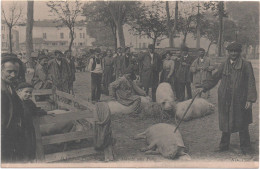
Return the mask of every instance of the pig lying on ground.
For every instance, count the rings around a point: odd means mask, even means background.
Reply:
[[[164,123],[160,123],[152,126],[147,129],[142,133],[138,134],[133,138],[136,139],[146,139],[148,146],[140,150],[147,153],[144,154],[161,154],[163,157],[173,159],[180,156],[187,155],[189,158],[189,155],[184,152],[184,148],[185,148],[181,135],[178,129],[174,134],[175,127],[177,126]]]
[[[111,101],[107,102],[107,103],[110,109],[111,114],[128,114],[133,112],[132,109],[133,111],[133,107],[129,106],[125,106],[116,101]],[[142,103],[147,103],[151,102],[151,99],[148,97],[139,96],[141,97],[141,105],[142,107]]]
[[[159,85],[156,92],[156,102],[161,105],[162,109],[166,112],[170,112],[174,114],[177,119],[181,119],[190,102],[191,102],[191,99],[186,101],[176,103],[174,100],[174,95],[172,91],[172,89],[169,83],[163,83],[159,84]],[[192,104],[183,121],[187,121],[192,119],[201,117],[214,113],[214,105],[213,105],[204,99],[200,98],[196,98]]]
[[[185,117],[184,116],[184,121],[187,121],[192,119],[201,117],[214,113],[214,110],[215,106],[214,105],[210,103],[206,100],[202,98],[196,98],[192,104]],[[177,119],[181,119],[186,110],[189,105],[191,101],[191,99],[189,100],[177,103],[176,116]]]

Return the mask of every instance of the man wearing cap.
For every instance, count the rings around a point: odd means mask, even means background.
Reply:
[[[66,50],[64,54],[69,65],[71,72],[69,80],[69,93],[74,94],[73,85],[74,81],[76,80],[75,75],[76,71],[75,64],[75,60],[73,56],[72,58],[72,54],[70,50]]]
[[[56,50],[54,53],[54,59],[50,60],[48,64],[47,79],[48,81],[49,79],[52,83],[52,87],[64,92],[69,93],[69,83],[71,75],[71,71],[68,63],[66,59],[64,58],[63,57],[63,53],[60,51]]]
[[[190,67],[193,61],[193,58],[188,54],[189,48],[185,46],[182,46],[181,49],[181,56],[179,62],[178,68],[176,71],[176,81],[178,84],[179,92],[178,97],[179,95],[178,101],[184,101],[185,99],[185,87],[187,91],[187,99],[191,99],[192,98],[191,87],[191,76]]]
[[[154,46],[151,44],[149,44],[148,47],[148,52],[145,53],[140,56],[139,58],[142,63],[141,68],[142,66],[141,75],[141,83],[145,90],[147,95],[148,95],[149,89],[151,86],[152,90],[152,99],[155,103],[156,99],[156,91],[159,81],[159,72],[160,72],[162,68],[162,64],[160,56],[156,53],[154,51]]]
[[[14,89],[13,85],[17,80],[19,69],[19,59],[11,55],[6,55],[1,57],[1,147],[1,156],[2,162],[16,162],[22,160],[23,155],[23,151],[22,149],[24,141],[23,132],[23,126],[22,121],[23,109],[21,101],[17,95]]]
[[[202,82],[206,79],[211,78],[212,74],[212,72],[214,69],[214,65],[213,65],[208,57],[205,57],[205,49],[201,48],[198,50],[199,56],[199,57],[193,61],[192,66],[191,64],[190,70],[193,75],[193,85],[194,87],[202,84]],[[208,99],[209,95],[209,91],[206,92],[206,93],[202,95],[203,98]]]
[[[33,77],[31,81],[31,82],[35,89],[46,89],[50,87],[51,87],[51,83],[53,82],[49,81],[51,80],[47,81],[47,70],[48,60],[47,56],[43,55],[39,55],[38,60],[38,62],[35,68]]]
[[[219,122],[219,127],[222,132],[222,135],[219,147],[216,151],[226,151],[229,149],[230,139],[231,133],[239,132],[240,144],[241,152],[244,154],[250,153],[251,147],[249,132],[248,127],[251,122],[252,124],[252,103],[256,102],[257,94],[254,74],[252,66],[250,62],[242,59],[241,55],[242,49],[242,45],[236,42],[232,42],[227,48],[229,57],[225,62],[221,64],[215,73],[200,86],[203,88],[199,88],[198,92],[204,91],[205,92],[212,88],[221,80],[218,90],[218,100]]]
[[[96,50],[95,48],[95,53],[90,60],[89,64],[88,69],[91,73],[91,100],[94,102],[96,102],[100,100],[101,94],[101,85],[102,81],[103,65],[101,56],[100,52],[102,51],[98,48]]]

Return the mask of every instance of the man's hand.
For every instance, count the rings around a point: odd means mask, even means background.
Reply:
[[[250,109],[248,108],[252,109],[252,102],[246,102],[245,109]]]

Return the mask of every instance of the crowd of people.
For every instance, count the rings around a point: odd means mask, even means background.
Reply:
[[[252,121],[252,104],[257,100],[257,95],[254,75],[251,63],[241,58],[242,46],[236,42],[228,45],[229,58],[212,74],[215,67],[207,56],[202,48],[198,50],[198,56],[194,58],[189,55],[189,47],[182,46],[180,55],[174,57],[169,51],[161,56],[155,52],[153,45],[149,45],[147,52],[141,53],[137,55],[132,54],[129,47],[123,48],[119,48],[114,54],[110,49],[103,52],[98,48],[90,50],[90,57],[88,69],[91,73],[91,96],[92,102],[99,102],[102,93],[112,96],[111,98],[126,106],[136,104],[140,104],[140,98],[136,95],[145,96],[149,95],[149,89],[151,88],[152,101],[156,101],[156,97],[155,93],[159,83],[164,82],[169,82],[175,94],[176,100],[181,101],[192,98],[192,85],[199,91],[204,92],[203,97],[208,98],[210,89],[212,88],[221,80],[218,92],[219,123],[222,134],[219,151],[228,151],[231,133],[239,132],[241,150],[246,152],[250,146],[250,140],[248,126]],[[32,121],[33,116],[46,114],[44,110],[37,109],[34,103],[30,99],[33,89],[43,89],[54,88],[67,93],[74,94],[73,87],[75,80],[75,61],[71,54],[71,51],[62,52],[57,50],[54,53],[53,59],[49,59],[44,53],[39,54],[37,64],[30,84],[25,81],[25,66],[15,54],[2,53],[1,60],[1,116],[2,162],[17,162],[25,159],[32,160],[35,156],[35,145]],[[185,87],[187,92],[187,97],[185,97]]]

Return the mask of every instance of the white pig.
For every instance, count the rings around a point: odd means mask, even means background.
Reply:
[[[134,136],[134,139],[146,139],[146,141],[148,145],[147,147],[141,149],[141,151],[146,152],[146,154],[161,154],[163,157],[173,159],[179,156],[186,155],[188,156],[184,151],[185,146],[184,145],[182,137],[178,129],[174,134],[174,131],[176,127],[177,126],[164,123],[160,123],[151,126],[143,132]]]
[[[166,111],[170,111],[174,112],[175,110],[176,104],[174,100],[174,95],[170,84],[165,82],[162,83],[161,82],[157,88],[156,93],[156,102],[160,104],[161,105],[163,110]]]
[[[184,118],[184,121],[187,121],[192,119],[201,117],[214,113],[214,109],[215,107],[214,105],[210,103],[206,100],[202,98],[196,98],[192,104],[190,108]],[[177,103],[176,115],[177,119],[181,119],[187,108],[191,102],[191,99],[189,100]]]

